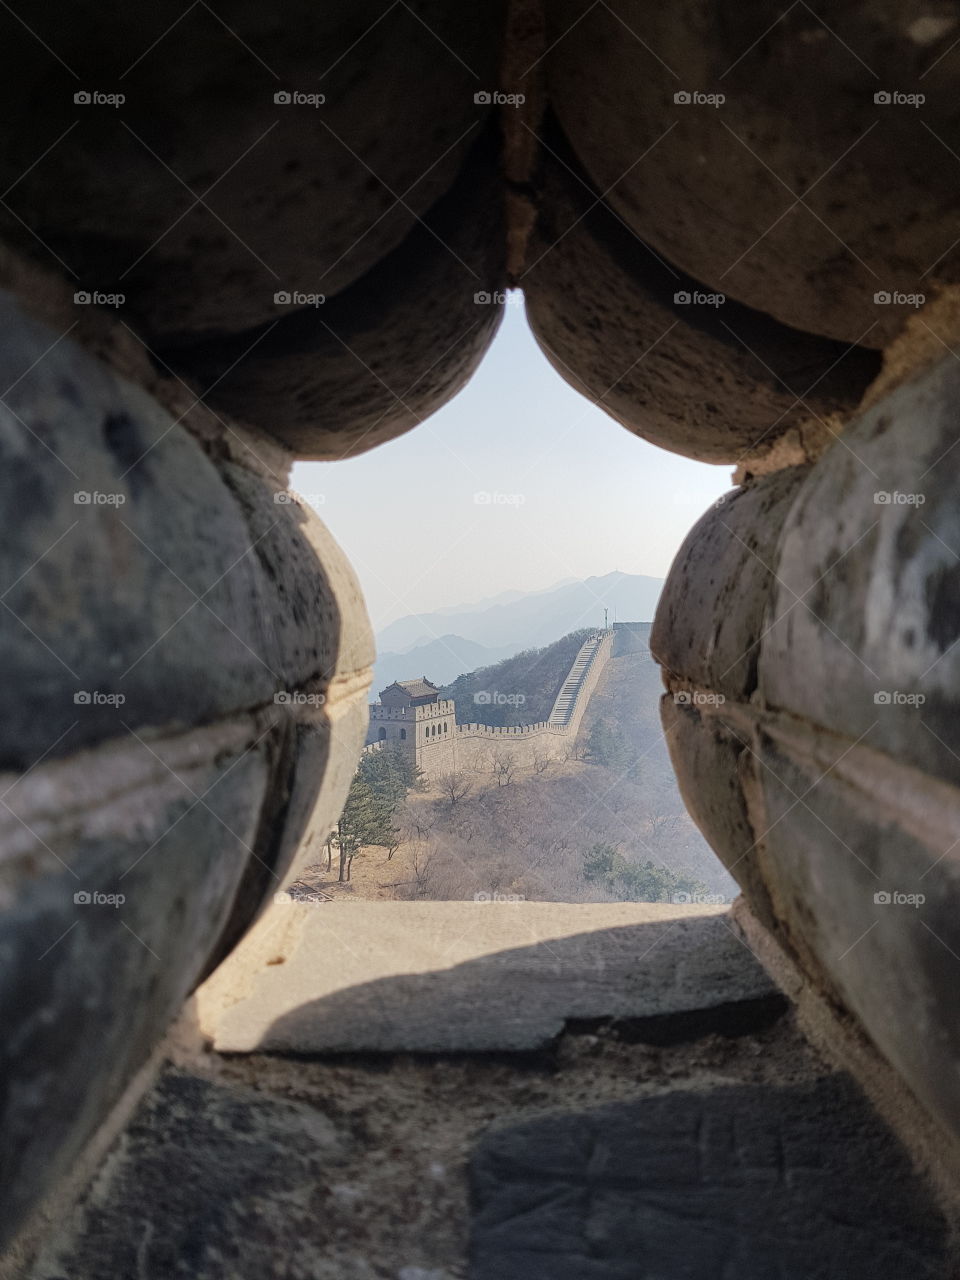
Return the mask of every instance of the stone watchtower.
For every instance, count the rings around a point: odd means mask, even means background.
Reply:
[[[455,705],[452,700],[440,700],[438,688],[424,676],[418,679],[395,682],[380,692],[379,701],[371,705],[367,743],[386,742],[400,744],[419,765],[423,760],[422,751],[426,747],[452,741],[456,726]]]

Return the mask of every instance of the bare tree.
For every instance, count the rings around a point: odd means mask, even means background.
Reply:
[[[550,756],[543,752],[535,751],[532,764],[533,771],[536,775],[541,776],[547,771],[553,761]]]
[[[453,808],[469,795],[472,788],[472,784],[461,770],[457,770],[442,775],[438,781],[438,787]]]
[[[492,772],[497,782],[498,787],[509,785],[518,770],[518,762],[514,753],[508,751],[498,750],[493,753],[492,764]]]

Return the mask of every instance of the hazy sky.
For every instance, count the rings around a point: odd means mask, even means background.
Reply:
[[[568,386],[549,365],[527,326],[522,306],[511,301],[490,351],[467,387],[440,411],[412,431],[357,458],[331,463],[297,463],[291,485],[305,496],[323,495],[313,504],[351,560],[362,584],[375,631],[399,616],[477,600],[509,589],[538,590],[561,580],[623,571],[664,577],[685,533],[715,498],[730,487],[731,467],[700,464],[660,449],[634,436]]]

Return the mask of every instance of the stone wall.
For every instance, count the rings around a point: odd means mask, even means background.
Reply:
[[[839,4],[827,25],[805,4],[770,14],[698,0],[681,10],[637,0],[329,5],[233,6],[227,18],[170,4],[106,7],[82,1],[0,13],[0,190],[0,480],[6,524],[0,547],[0,797],[0,1163],[8,1238],[77,1156],[202,975],[232,950],[271,895],[336,819],[366,728],[370,632],[352,573],[319,521],[286,491],[293,458],[342,459],[413,429],[468,382],[497,330],[507,287],[522,288],[531,329],[557,373],[631,432],[689,457],[736,466],[738,488],[699,523],[676,559],[651,642],[665,672],[664,726],[687,804],[767,929],[844,1024],[867,1036],[954,1142],[960,1132],[960,1057],[953,1003],[960,952],[958,861],[958,375],[960,252],[956,233],[957,13],[932,18],[924,5]],[[293,98],[323,81],[324,111]],[[473,753],[493,744],[466,729],[456,737]],[[523,747],[563,740],[540,726]]]
[[[586,706],[606,664],[614,652],[616,633],[610,630],[602,639],[580,685],[567,723],[562,725],[545,722],[532,725],[499,727],[480,724],[456,724],[454,702],[445,699],[434,705],[412,708],[404,715],[376,705],[371,706],[368,744],[378,740],[380,728],[386,728],[389,741],[409,750],[412,742],[416,761],[428,781],[435,782],[447,774],[461,771],[494,776],[498,766],[507,764],[520,769],[530,768],[547,760],[557,761],[570,758]],[[400,743],[398,735],[401,724],[412,726],[407,739]],[[429,732],[435,724],[442,729],[437,735]]]

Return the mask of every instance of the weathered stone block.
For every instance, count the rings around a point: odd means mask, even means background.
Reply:
[[[876,356],[787,328],[731,300],[716,306],[701,300],[710,291],[643,242],[614,213],[583,176],[557,128],[548,132],[538,191],[538,218],[527,252],[523,284],[531,327],[558,373],[617,420],[646,439],[674,451],[710,461],[739,462],[744,455],[770,449],[783,434],[813,417],[853,408],[880,367]]]
[[[919,0],[904,5],[842,4],[824,19],[804,4],[774,14],[762,3],[651,7],[645,0],[560,0],[548,6],[547,59],[550,100],[581,162],[614,210],[659,253],[711,289],[718,289],[785,324],[850,343],[880,348],[901,326],[910,304],[874,305],[876,292],[931,293],[932,272],[942,282],[960,279],[949,146],[956,146],[955,107],[960,66],[947,54],[956,36],[956,16],[934,17]],[[721,104],[695,99],[695,95],[724,94]]]
[[[757,918],[768,928],[776,929],[776,919],[760,864],[762,846],[752,824],[746,791],[752,785],[758,766],[752,750],[752,734],[741,726],[726,723],[719,715],[701,714],[701,709],[689,702],[677,701],[678,695],[668,692],[661,699],[661,717],[666,741],[684,805],[705,838],[744,891]]]
[[[31,320],[9,296],[0,301],[0,378],[10,389],[0,407],[0,494],[6,510],[19,512],[0,550],[0,658],[7,676],[0,694],[0,764],[27,769],[44,753],[62,755],[132,728],[188,726],[273,700],[275,694],[314,679],[325,685],[338,670],[343,606],[363,618],[355,583],[342,606],[331,585],[327,561],[341,558],[327,535],[304,539],[302,528],[323,529],[295,503],[276,503],[268,484],[232,467],[230,488],[194,440],[144,393],[118,378],[71,343]],[[363,671],[371,653],[349,655],[341,669]]]
[[[787,514],[810,469],[795,466],[725,495],[696,523],[679,550],[660,598],[650,640],[652,654],[666,671],[731,699],[748,699],[756,686],[759,646],[777,568],[777,543]]]
[[[499,1127],[483,1139],[470,1166],[474,1212],[471,1245],[471,1280],[644,1280],[667,1276],[695,1280],[737,1276],[741,1280],[870,1280],[877,1275],[915,1275],[944,1280],[952,1274],[944,1219],[893,1137],[882,1127],[847,1077],[830,1076],[801,1087],[739,1087],[671,1092],[663,1096]]]
[[[960,782],[960,511],[956,497],[960,453],[957,449],[956,407],[960,399],[960,364],[947,354],[941,363],[898,389],[861,417],[815,466],[787,517],[782,535],[768,632],[760,648],[759,689],[764,701],[951,782]]]
[[[247,4],[186,9],[175,0],[158,0],[147,13],[115,5],[76,4],[68,13],[56,4],[35,15],[28,30],[7,14],[1,58],[5,118],[19,120],[3,137],[0,166],[12,213],[3,217],[10,236],[34,252],[38,238],[78,275],[81,289],[125,293],[127,313],[151,346],[212,334],[243,333],[296,307],[274,305],[275,292],[335,295],[360,279],[397,246],[454,181],[491,108],[473,96],[496,85],[504,5],[498,0],[465,9],[446,0],[416,0],[388,8],[374,0],[319,5],[289,0],[276,9]],[[96,93],[122,93],[120,105],[97,101]]]
[[[17,1228],[24,1215],[78,1155],[178,1012],[227,922],[256,835],[262,805],[271,783],[270,751],[261,727],[241,720],[142,744],[129,737],[62,761],[44,762],[24,778],[3,774],[0,826],[0,1021],[5,1029],[0,1056],[0,1180],[4,1189],[3,1235]]]
[[[960,1129],[960,1087],[955,1066],[960,1056],[960,1033],[956,1018],[956,996],[960,957],[957,904],[960,899],[960,860],[955,847],[960,818],[960,799],[954,789],[888,763],[863,761],[841,739],[827,758],[803,757],[787,733],[774,741],[764,735],[760,744],[764,826],[762,868],[777,915],[779,932],[812,973],[822,972],[883,1053],[949,1133]]]
[[[475,144],[454,187],[422,216],[404,241],[357,282],[321,307],[304,308],[243,332],[226,334],[167,353],[172,363],[210,389],[210,404],[268,430],[302,458],[333,459],[364,451],[415,426],[465,385],[491,342],[502,315],[505,249],[497,149],[499,134],[491,124]]]

